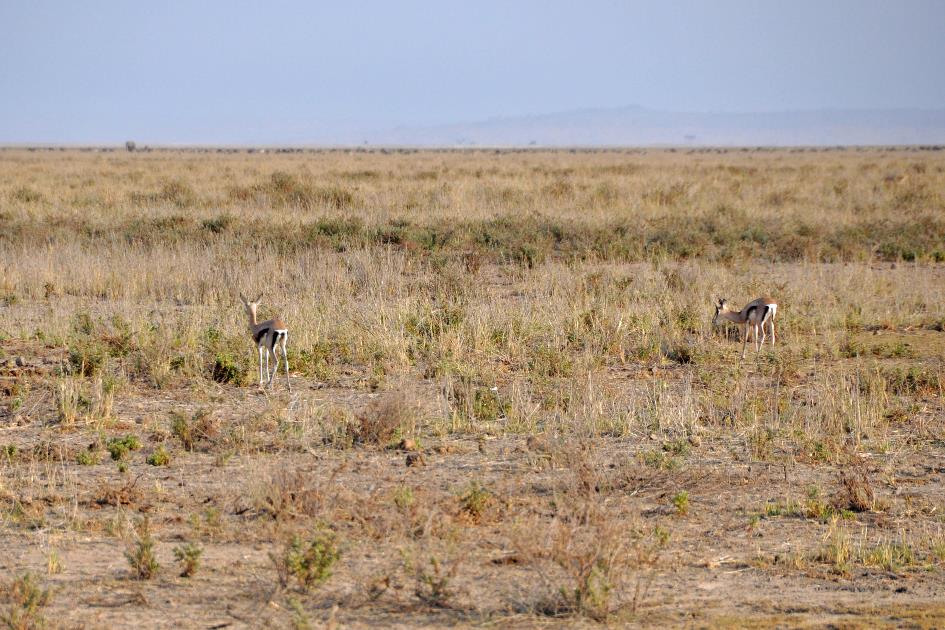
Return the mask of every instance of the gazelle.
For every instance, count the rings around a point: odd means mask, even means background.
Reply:
[[[291,390],[286,345],[288,331],[284,322],[278,317],[261,322],[257,322],[257,311],[262,295],[253,300],[248,300],[240,293],[241,301],[249,319],[249,327],[258,352],[260,387],[264,387],[263,372],[263,356],[265,352],[265,367],[268,385],[272,386],[274,378],[278,370],[279,360],[277,349],[281,346],[282,355],[285,368],[287,390]],[[269,371],[269,356],[271,352],[275,363],[271,375]]]
[[[745,358],[749,333],[753,331],[756,350],[760,350],[767,336],[766,323],[770,328],[771,344],[775,346],[775,330],[774,321],[777,310],[777,304],[772,298],[762,297],[749,302],[740,312],[731,310],[727,300],[720,298],[715,306],[715,313],[712,324],[717,325],[723,320],[732,322],[743,326],[743,348],[742,357]],[[759,341],[759,331],[761,335]]]

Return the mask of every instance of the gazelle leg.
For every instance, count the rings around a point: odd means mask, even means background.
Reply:
[[[771,345],[774,346],[775,344],[775,328],[774,317],[772,317],[770,321],[771,337]]]
[[[272,356],[274,363],[273,369],[269,376],[269,384],[271,388],[274,384],[274,379],[277,372],[279,363],[278,346],[274,344],[272,348]]]
[[[258,366],[259,382],[259,386],[262,387],[263,385],[263,377],[262,373],[263,367],[263,348],[261,345],[257,347],[258,353]]]
[[[271,383],[271,377],[269,367],[269,362],[270,352],[268,348],[264,349],[265,357],[265,363],[266,375],[267,383]]]
[[[289,368],[287,356],[286,343],[286,339],[287,335],[283,335],[281,339],[281,344],[282,350],[283,360],[285,367],[286,381],[287,389],[291,391],[291,388],[289,374]]]
[[[277,339],[272,339],[272,359],[276,364],[272,368],[272,373],[269,378],[269,383],[271,387],[276,387],[276,376],[279,372],[279,343]]]
[[[759,345],[759,349],[763,346],[765,341],[767,337],[767,332],[765,328],[765,320],[760,323],[761,336]]]
[[[747,345],[749,334],[750,325],[746,322],[744,326],[743,337],[743,345],[742,358],[745,358],[747,349]]]

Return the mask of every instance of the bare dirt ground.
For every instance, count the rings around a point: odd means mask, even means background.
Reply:
[[[818,556],[831,542],[832,525],[803,506],[815,488],[830,502],[852,464],[828,465],[798,451],[777,461],[754,461],[745,455],[745,435],[693,435],[671,467],[645,463],[645,452],[671,452],[657,434],[563,440],[553,435],[422,438],[420,465],[407,466],[403,449],[358,446],[343,448],[288,440],[303,409],[334,404],[362,408],[381,395],[355,387],[330,387],[294,375],[292,393],[211,384],[156,392],[131,389],[117,400],[108,434],[140,434],[146,446],[130,455],[127,472],[119,472],[105,452],[100,463],[81,466],[74,461],[96,435],[86,427],[67,431],[43,425],[55,413],[48,375],[59,354],[55,348],[5,342],[5,355],[26,357],[26,366],[6,368],[4,376],[30,382],[30,393],[18,414],[5,413],[2,442],[17,448],[3,469],[5,524],[0,540],[0,571],[9,576],[27,569],[45,575],[53,595],[46,617],[61,627],[249,627],[272,624],[335,624],[346,627],[594,625],[594,620],[535,613],[543,597],[553,597],[557,581],[527,563],[522,549],[532,543],[524,516],[586,492],[620,525],[640,531],[662,528],[668,537],[656,560],[626,569],[637,601],[609,617],[610,623],[650,626],[744,627],[938,627],[944,618],[945,573],[939,560],[913,560],[902,566],[843,566]],[[940,531],[945,492],[945,440],[924,438],[916,426],[899,428],[904,445],[913,437],[921,446],[883,453],[857,453],[857,470],[868,476],[879,507],[850,515],[851,545],[933,537]],[[312,593],[279,585],[271,554],[278,554],[283,533],[310,515],[332,522],[343,537],[341,557],[330,580]],[[154,444],[170,439],[172,412],[188,416],[211,405],[218,435],[241,435],[242,445],[231,448],[213,445],[177,452],[170,466],[149,466],[144,461]],[[152,580],[136,580],[125,557],[130,520],[146,515],[156,539],[156,558],[164,569]],[[427,554],[455,567],[446,601],[432,604],[419,598],[410,563]],[[641,374],[616,370],[609,378],[615,389],[655,382],[671,388],[684,386],[685,371],[673,366]],[[193,539],[203,546],[200,571],[191,578],[177,577],[172,548]],[[462,495],[473,479],[489,490],[491,503],[475,518],[462,509]],[[941,425],[941,398],[924,400],[922,430]],[[411,390],[435,407],[438,392],[432,383],[413,383]],[[399,509],[394,499],[404,487],[412,490],[413,504]],[[927,334],[888,333],[923,348]],[[671,501],[682,489],[689,493],[685,514]]]

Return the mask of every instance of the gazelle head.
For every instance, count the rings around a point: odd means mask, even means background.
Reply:
[[[257,311],[262,295],[261,294],[253,300],[249,300],[240,292],[240,299],[247,314],[251,319],[255,323],[257,315]]]
[[[712,319],[712,324],[717,326],[720,322],[720,315],[730,310],[728,304],[728,300],[719,297],[715,305],[715,310],[714,315]]]

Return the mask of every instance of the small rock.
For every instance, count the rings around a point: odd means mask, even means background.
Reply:
[[[15,365],[18,367],[23,367],[26,365],[26,361],[24,357],[22,356],[17,356],[15,360]]]
[[[404,451],[417,451],[417,444],[415,440],[409,438],[405,438],[398,444],[398,449]]]
[[[699,447],[701,444],[701,438],[697,435],[693,435],[689,436],[689,444],[695,447]]]
[[[424,466],[425,462],[421,454],[416,452],[407,453],[406,462],[405,462],[407,467],[417,467]]]

